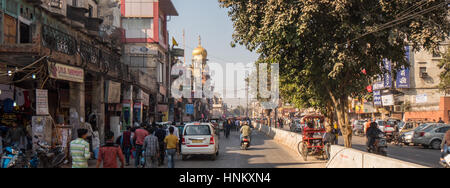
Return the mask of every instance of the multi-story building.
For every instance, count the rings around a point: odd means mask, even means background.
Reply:
[[[33,134],[39,134],[52,142],[52,128],[54,124],[62,128],[72,127],[72,137],[76,137],[76,129],[86,122],[91,123],[94,131],[98,130],[100,135],[100,141],[103,142],[103,134],[111,125],[108,114],[120,115],[122,109],[120,104],[121,88],[131,85],[131,78],[128,72],[128,67],[120,62],[121,51],[120,46],[113,42],[121,39],[109,34],[102,33],[100,29],[103,21],[98,15],[106,15],[103,11],[120,8],[113,0],[102,0],[102,3],[108,2],[108,9],[101,8],[98,0],[9,0],[0,2],[0,66],[0,101],[13,101],[1,107],[3,110],[0,116],[3,125],[7,125],[12,121],[16,121],[22,126],[33,124]],[[116,20],[111,19],[115,22],[107,22],[103,23],[103,27],[109,28],[121,26]],[[44,125],[44,129],[37,129],[38,125]]]
[[[410,88],[404,89],[403,92],[405,93],[404,98],[405,107],[404,120],[437,122],[441,118],[445,123],[450,123],[450,97],[445,95],[445,93],[439,90],[438,86],[440,82],[440,73],[443,71],[438,67],[438,63],[443,59],[440,53],[433,53],[423,50],[418,51],[411,52],[411,67],[409,72],[410,76]],[[439,51],[443,53],[446,52],[450,41],[442,42]]]
[[[128,100],[123,102],[133,105],[134,114],[135,120],[144,121],[143,117],[151,117],[146,121],[167,121],[169,110],[168,104],[170,83],[170,77],[169,73],[171,66],[170,59],[167,27],[168,17],[178,15],[177,11],[170,0],[121,0],[121,6],[122,26],[124,30],[123,37],[124,46],[123,51],[123,59],[125,64],[129,65],[135,78],[134,83],[142,89],[141,93],[150,96],[150,101],[146,104],[139,101]]]

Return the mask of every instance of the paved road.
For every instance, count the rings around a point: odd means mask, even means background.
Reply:
[[[310,161],[304,162],[299,155],[286,147],[277,143],[271,139],[270,139],[261,133],[256,131],[253,132],[252,141],[252,145],[249,150],[244,151],[240,149],[239,142],[239,136],[237,132],[232,131],[228,139],[225,138],[222,132],[219,141],[220,148],[219,155],[215,161],[210,160],[209,156],[195,156],[189,157],[186,161],[182,161],[180,156],[176,156],[175,165],[176,168],[325,168],[325,161]],[[89,168],[95,168],[95,161],[89,161]],[[165,164],[159,168],[167,168],[167,160]],[[133,168],[133,165],[126,167],[127,168]],[[130,164],[135,164],[132,160]]]
[[[186,161],[176,160],[176,167],[179,168],[325,168],[325,161],[312,161],[304,162],[298,154],[268,138],[261,133],[254,131],[252,138],[252,147],[247,151],[240,150],[239,143],[239,137],[237,132],[232,132],[229,139],[224,138],[223,133],[220,138],[220,153],[216,161],[212,161],[207,157],[198,156],[186,159]]]
[[[409,162],[434,168],[441,168],[441,165],[439,164],[440,152],[439,150],[427,149],[422,148],[424,147],[418,146],[404,146],[402,147],[388,144],[388,157],[390,157]],[[365,147],[366,137],[353,136],[352,142],[353,144],[353,148],[358,149],[356,150],[366,151],[366,145]],[[344,142],[342,137],[340,137],[339,142],[341,144]]]

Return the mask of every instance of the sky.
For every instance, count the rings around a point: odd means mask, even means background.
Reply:
[[[193,50],[198,46],[198,37],[200,34],[202,46],[207,50],[208,54],[209,64],[215,63],[219,64],[223,67],[237,65],[234,63],[239,63],[246,64],[255,62],[259,54],[251,52],[242,46],[238,45],[234,48],[231,47],[233,28],[233,24],[227,13],[227,9],[219,7],[218,0],[172,0],[172,1],[180,16],[173,16],[169,18],[168,27],[170,38],[170,44],[173,36],[178,43],[181,49],[183,46],[183,29],[185,30],[186,44],[186,60],[190,65]],[[245,98],[245,84],[244,80],[245,74],[241,73],[234,73],[234,71],[226,71],[223,73],[226,77],[225,78],[219,74],[213,75],[212,81],[215,86],[217,92],[224,96],[227,103],[235,107],[239,100],[243,106],[246,99],[240,100],[236,98]],[[237,74],[236,81],[232,81],[235,75]],[[226,94],[221,88],[226,88]],[[221,71],[218,68],[213,71]],[[224,84],[224,79],[226,84]]]

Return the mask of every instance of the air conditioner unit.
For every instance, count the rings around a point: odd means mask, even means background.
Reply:
[[[395,105],[394,108],[394,112],[402,112],[402,108],[401,105]]]
[[[420,78],[424,78],[428,77],[428,73],[426,72],[421,72],[420,74]]]

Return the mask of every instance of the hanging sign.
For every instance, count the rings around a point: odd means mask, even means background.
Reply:
[[[45,90],[36,89],[36,114],[39,115],[49,115],[48,102],[48,92],[49,91]]]

